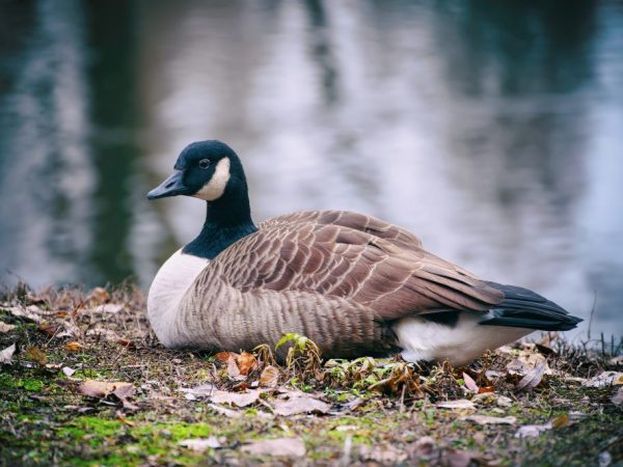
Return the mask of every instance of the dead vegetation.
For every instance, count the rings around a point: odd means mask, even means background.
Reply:
[[[593,347],[572,346],[552,334],[535,343],[506,347],[482,357],[467,368],[453,368],[447,364],[415,365],[396,358],[323,361],[316,345],[304,336],[286,334],[277,346],[287,348],[285,365],[278,366],[268,345],[213,355],[170,351],[158,345],[144,317],[144,295],[130,285],[113,290],[99,288],[86,292],[75,289],[49,290],[35,294],[24,286],[5,294],[0,301],[0,465],[76,464],[95,465],[173,465],[218,464],[245,465],[261,461],[287,465],[400,465],[608,465],[623,462],[623,362],[620,341]]]

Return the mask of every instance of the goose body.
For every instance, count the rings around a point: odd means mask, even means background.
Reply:
[[[150,198],[178,195],[194,196],[208,202],[205,225],[198,237],[176,253],[161,267],[150,288],[148,299],[148,317],[160,341],[167,347],[239,351],[264,343],[275,344],[285,332],[295,332],[313,339],[326,357],[380,356],[400,351],[406,360],[448,360],[456,365],[467,363],[485,351],[515,340],[535,330],[565,330],[573,328],[580,321],[552,302],[529,290],[481,280],[467,271],[426,251],[417,237],[404,229],[369,216],[345,211],[317,211],[293,213],[268,220],[256,227],[251,220],[245,176],[238,156],[226,145],[215,140],[191,144],[179,155],[175,173],[149,194]]]

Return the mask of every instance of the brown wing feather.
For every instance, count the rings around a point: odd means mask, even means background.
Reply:
[[[222,280],[243,292],[258,292],[262,290],[311,292],[330,297],[338,297],[375,310],[380,319],[391,320],[417,313],[424,313],[441,308],[464,309],[482,311],[503,300],[502,294],[462,269],[423,250],[417,237],[399,228],[372,218],[342,211],[298,213],[273,219],[262,224],[259,231],[237,242],[212,261],[207,269],[220,268]]]
[[[407,230],[374,217],[348,211],[329,210],[327,211],[303,211],[280,216],[266,221],[261,224],[259,228],[269,228],[279,226],[290,226],[294,224],[307,223],[326,225],[333,225],[345,227],[372,235],[390,241],[398,246],[406,248],[417,247],[421,247],[422,243],[419,238]]]

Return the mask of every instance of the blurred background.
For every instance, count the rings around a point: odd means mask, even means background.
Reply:
[[[1,0],[0,5],[0,282],[7,287],[21,279],[36,287],[70,283],[92,286],[131,278],[146,288],[162,261],[199,231],[206,208],[197,199],[174,199],[148,203],[144,194],[168,174],[181,148],[194,140],[218,138],[234,146],[246,166],[255,221],[299,209],[348,209],[368,213],[409,228],[423,238],[426,248],[488,279],[532,287],[587,320],[594,307],[593,333],[623,335],[623,7],[621,1],[365,1],[275,0],[143,1]]]

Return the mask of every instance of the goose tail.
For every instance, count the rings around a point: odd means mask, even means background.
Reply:
[[[503,326],[548,331],[567,331],[575,328],[582,319],[571,315],[561,307],[553,302],[530,290],[524,288],[492,282],[487,282],[488,285],[503,292],[505,296],[504,300],[490,309],[485,317],[478,323],[482,325]]]

